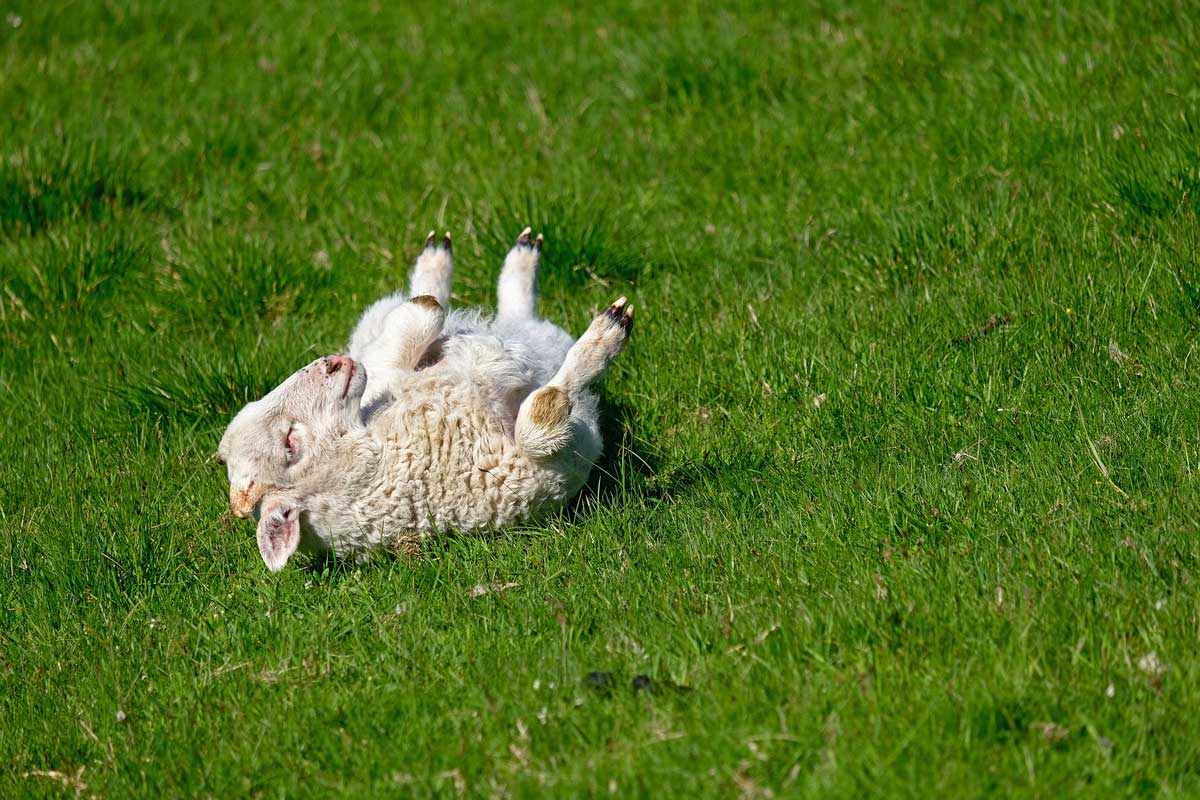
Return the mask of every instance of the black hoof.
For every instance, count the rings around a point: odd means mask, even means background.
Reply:
[[[542,238],[539,234],[535,243],[531,238],[531,227],[526,227],[518,237],[513,248],[532,248],[541,249]]]
[[[626,306],[626,297],[621,297],[606,309],[605,314],[613,324],[620,325],[623,329],[628,330],[631,328],[633,321],[633,306]]]

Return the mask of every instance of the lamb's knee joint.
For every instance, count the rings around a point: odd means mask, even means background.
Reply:
[[[545,386],[535,392],[523,404],[517,419],[517,441],[526,454],[536,458],[549,457],[563,449],[569,442],[571,434],[570,418],[571,404],[568,394],[563,388],[556,386]]]
[[[428,310],[438,312],[443,310],[441,305],[436,298],[430,295],[426,294],[413,297],[409,301]]]
[[[559,425],[566,420],[570,410],[570,401],[565,391],[558,387],[549,386],[539,390],[531,400],[530,413],[530,421],[541,427],[551,427]]]

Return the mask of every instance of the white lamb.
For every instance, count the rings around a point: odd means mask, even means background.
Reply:
[[[350,339],[350,355],[321,357],[291,376],[272,392],[242,409],[227,428],[218,450],[230,479],[230,503],[237,517],[258,517],[257,542],[266,565],[280,571],[296,549],[358,560],[381,548],[405,548],[442,530],[493,529],[556,509],[580,490],[602,448],[597,401],[588,388],[624,346],[632,323],[632,310],[621,297],[599,316],[577,342],[558,326],[536,318],[536,277],[543,238],[532,241],[526,228],[506,258],[498,284],[498,312],[493,320],[476,311],[447,311],[452,263],[449,235],[438,245],[432,234],[414,268],[408,296],[396,293],[374,303],[364,314]]]

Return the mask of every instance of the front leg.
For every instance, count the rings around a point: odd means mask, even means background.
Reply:
[[[384,321],[381,334],[363,350],[357,359],[365,366],[368,382],[362,401],[363,407],[370,407],[375,401],[395,392],[398,380],[416,368],[422,357],[441,334],[447,311],[430,295],[419,295],[393,309]]]
[[[376,340],[383,336],[391,314],[406,303],[408,299],[423,295],[431,296],[443,309],[449,309],[451,275],[453,270],[450,234],[447,232],[441,242],[436,241],[435,233],[431,232],[412,270],[409,294],[397,291],[378,300],[365,310],[350,338],[347,353],[360,362]]]

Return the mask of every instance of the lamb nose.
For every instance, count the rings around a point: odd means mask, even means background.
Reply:
[[[326,357],[323,361],[326,374],[331,375],[338,372],[341,368],[346,367],[352,368],[353,360],[343,355],[334,355]]]

